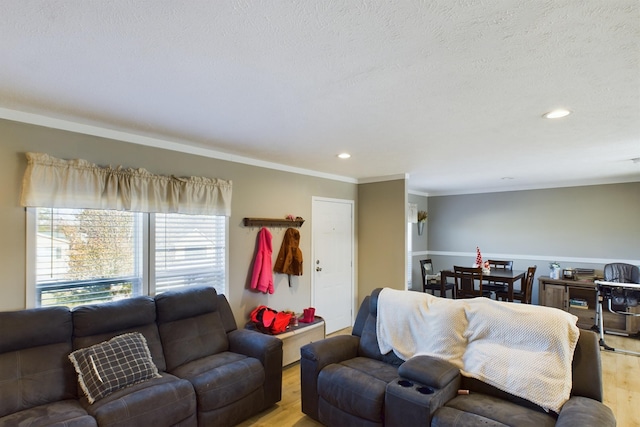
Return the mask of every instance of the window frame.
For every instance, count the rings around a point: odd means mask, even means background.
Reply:
[[[36,288],[37,280],[36,274],[37,266],[37,208],[33,207],[25,207],[26,217],[26,275],[25,308],[37,308],[38,292]],[[141,213],[142,219],[142,244],[141,291],[142,295],[154,296],[156,294],[155,283],[155,213]],[[229,216],[224,216],[225,261],[224,266],[224,294],[228,299],[229,283]]]

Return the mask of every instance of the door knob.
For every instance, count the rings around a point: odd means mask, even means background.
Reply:
[[[321,270],[322,272],[322,268],[320,267],[316,267],[316,271],[320,272]]]

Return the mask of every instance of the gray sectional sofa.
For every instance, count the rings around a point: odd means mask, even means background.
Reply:
[[[137,297],[104,304],[80,306],[72,310],[62,307],[52,307],[0,313],[0,426],[190,426],[227,426],[236,424],[273,405],[281,399],[282,373],[282,341],[274,337],[243,329],[238,329],[226,298],[207,286],[166,292],[155,297]],[[150,378],[118,389],[90,404],[78,384],[78,377],[69,358],[69,353],[82,352],[115,337],[121,336],[142,334],[157,373]]]
[[[360,307],[351,335],[339,335],[309,344],[301,348],[301,377],[302,409],[304,413],[328,426],[396,426],[419,425],[436,427],[451,426],[592,426],[596,427],[615,426],[616,422],[611,410],[602,403],[602,382],[599,347],[596,334],[591,331],[581,330],[572,364],[573,381],[570,399],[562,407],[559,413],[547,412],[530,402],[475,379],[462,376],[459,369],[445,360],[428,356],[416,356],[404,362],[392,352],[381,354],[378,344],[376,322],[380,289],[376,289],[371,296],[367,296]]]

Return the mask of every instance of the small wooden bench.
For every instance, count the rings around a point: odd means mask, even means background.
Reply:
[[[300,360],[300,348],[305,345],[325,338],[325,323],[322,317],[315,316],[313,323],[305,323],[299,322],[297,326],[290,325],[284,333],[273,335],[283,341],[283,367],[291,364]],[[254,325],[250,321],[246,326],[247,329],[256,329]]]

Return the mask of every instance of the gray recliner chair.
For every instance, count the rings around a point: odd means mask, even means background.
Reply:
[[[418,356],[405,363],[391,352],[384,355],[379,352],[376,330],[377,304],[381,289],[376,289],[362,301],[351,335],[340,335],[306,345],[301,348],[301,378],[302,412],[328,426],[430,425],[433,412],[455,396],[460,384],[459,371],[451,363],[428,356]]]

